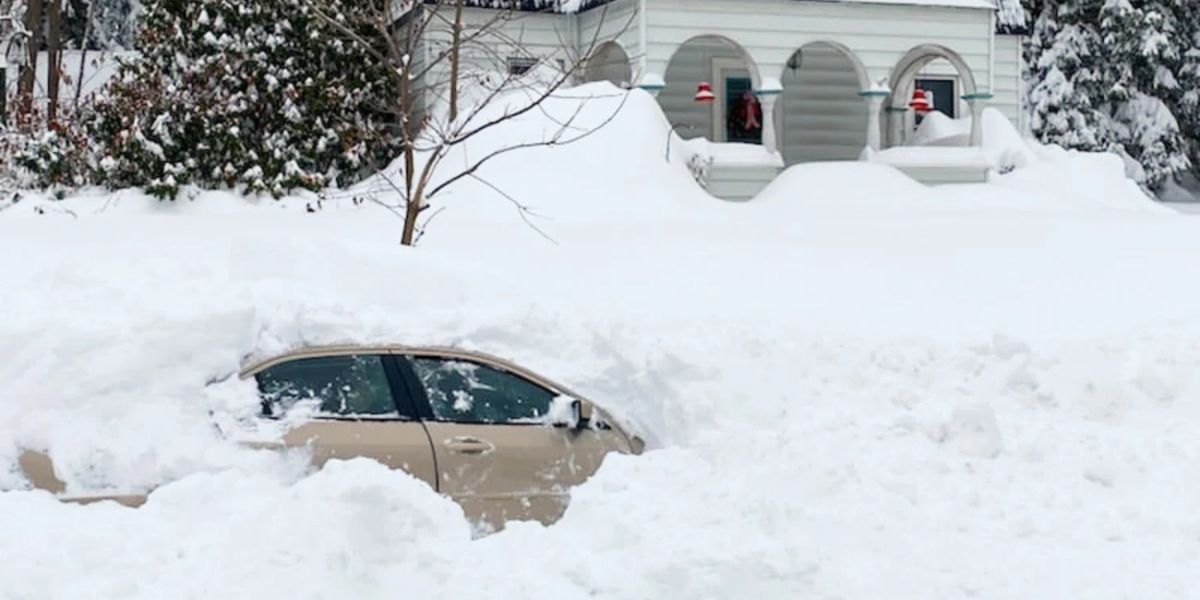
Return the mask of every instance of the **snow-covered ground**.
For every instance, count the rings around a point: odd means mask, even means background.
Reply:
[[[682,164],[663,161],[666,126],[652,99],[637,91],[614,123],[579,144],[509,155],[484,171],[487,180],[534,209],[535,233],[506,200],[476,181],[458,186],[416,250],[399,247],[399,219],[346,193],[307,213],[313,198],[248,202],[220,192],[164,204],[130,193],[0,204],[0,383],[0,489],[25,486],[14,467],[18,447],[48,448],[73,491],[163,485],[143,508],[62,505],[44,492],[0,491],[0,598],[1108,598],[1188,598],[1200,567],[1200,400],[1200,221],[1155,206],[1121,176],[1120,160],[1034,148],[1035,161],[986,185],[928,189],[881,165],[855,163],[797,166],[752,203],[726,204],[704,195]],[[406,476],[363,461],[333,464],[315,475],[302,472],[301,460],[245,450],[219,436],[212,424],[250,415],[257,407],[251,384],[228,377],[244,358],[307,343],[381,341],[454,343],[507,356],[566,383],[620,413],[651,441],[645,456],[610,458],[594,479],[576,490],[565,518],[554,527],[520,524],[476,541],[454,505]],[[544,116],[532,115],[484,145],[540,132]]]

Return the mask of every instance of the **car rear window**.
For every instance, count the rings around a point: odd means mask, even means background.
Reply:
[[[256,378],[263,404],[264,415],[280,416],[301,405],[311,407],[318,415],[347,416],[365,415],[386,416],[398,414],[393,400],[381,357],[375,354],[302,358],[275,365],[257,374]]]

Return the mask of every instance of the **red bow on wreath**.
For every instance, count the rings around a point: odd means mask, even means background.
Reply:
[[[758,99],[748,91],[743,93],[742,101],[743,119],[744,129],[748,131],[760,129],[761,125],[760,119],[761,109]]]

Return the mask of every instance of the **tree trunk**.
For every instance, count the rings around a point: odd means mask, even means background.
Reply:
[[[404,70],[400,79],[400,100],[401,112],[405,117],[402,123],[404,170],[405,217],[402,232],[402,245],[412,246],[415,240],[416,219],[421,211],[422,198],[416,196],[415,175],[415,137],[420,128],[420,124],[412,122],[417,93],[409,76],[413,65],[409,62],[403,62]],[[416,15],[409,18],[407,44],[407,51],[411,54],[418,33],[417,22],[421,17]]]
[[[53,127],[57,121],[60,91],[62,48],[62,0],[48,0],[47,11],[48,30],[47,35],[47,48],[48,52],[47,71],[47,127]]]
[[[31,34],[27,41],[28,47],[28,61],[21,73],[18,86],[19,106],[22,115],[27,119],[33,110],[33,97],[36,81],[36,71],[38,56],[42,43],[43,0],[28,0],[24,21],[24,28]]]
[[[0,66],[4,67],[0,69],[0,95],[0,125],[8,125],[7,102],[7,84],[8,66],[7,62],[0,58]]]
[[[88,4],[88,8],[86,14],[83,35],[80,44],[80,62],[77,76],[76,87],[73,102],[74,109],[78,110],[81,95],[90,36],[94,11],[95,0],[91,0]]]
[[[405,210],[405,217],[401,243],[405,246],[410,246],[414,245],[417,220],[423,204],[420,197],[414,198],[410,197]],[[412,162],[405,160],[410,164]]]
[[[451,123],[457,121],[459,109],[459,85],[461,34],[463,27],[463,12],[465,0],[457,0],[452,36],[450,62],[449,119]]]

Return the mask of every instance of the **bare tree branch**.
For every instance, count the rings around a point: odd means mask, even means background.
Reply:
[[[519,11],[516,1],[493,9],[469,8],[463,0],[366,0],[368,21],[347,23],[333,4],[343,0],[304,0],[314,14],[344,40],[362,47],[375,59],[386,63],[395,101],[377,110],[396,119],[401,149],[398,177],[382,171],[376,184],[401,199],[399,206],[372,196],[373,202],[404,218],[401,243],[413,244],[425,234],[431,221],[446,207],[439,207],[426,216],[430,200],[467,177],[478,181],[515,206],[523,221],[545,238],[554,242],[529,219],[537,213],[480,175],[480,170],[494,159],[524,149],[559,146],[585,139],[614,120],[629,98],[626,92],[616,108],[599,123],[580,125],[580,118],[588,102],[604,96],[568,96],[558,92],[579,78],[605,37],[617,38],[634,23],[635,14],[617,32],[605,27],[609,6],[602,6],[588,40],[567,38],[559,30],[555,62],[543,62],[534,73],[521,74],[508,67],[510,56],[538,58],[524,40],[525,32],[519,21],[530,13]],[[555,126],[554,131],[540,139],[511,143],[487,151],[472,160],[467,144],[483,134],[535,111]],[[578,104],[567,118],[556,117],[545,105],[551,100],[578,100]],[[500,77],[487,73],[487,65],[499,67]],[[443,111],[438,103],[449,99],[449,111]],[[460,93],[469,88],[474,92],[469,97]],[[462,164],[447,158],[463,156]]]
[[[529,220],[529,215],[539,216],[528,207],[524,205],[495,185],[477,175],[472,174],[471,177],[488,187],[511,203],[516,207],[519,216],[525,223],[544,238],[557,246],[558,242]]]

